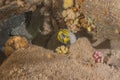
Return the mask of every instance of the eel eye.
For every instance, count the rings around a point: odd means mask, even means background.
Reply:
[[[64,40],[65,36],[63,33],[61,36]]]

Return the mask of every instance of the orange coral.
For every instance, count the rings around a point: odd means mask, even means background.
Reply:
[[[4,50],[5,54],[7,57],[11,55],[14,51],[19,49],[22,48],[28,48],[29,44],[26,38],[18,36],[12,36],[14,37],[10,37],[7,41],[5,45],[5,49]]]

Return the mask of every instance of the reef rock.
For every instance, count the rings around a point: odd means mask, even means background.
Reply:
[[[81,11],[85,14],[86,18],[90,19],[96,27],[97,28],[93,31],[94,33],[94,38],[95,36],[98,41],[96,44],[93,45],[95,46],[100,43],[106,39],[113,40],[118,40],[119,42],[120,38],[120,17],[119,19],[120,15],[119,16],[120,12],[120,5],[119,7],[120,0],[83,0],[83,2],[81,6]]]
[[[23,50],[23,49],[18,50],[13,53],[1,66],[0,69],[0,79],[3,80],[117,80],[120,78],[120,74],[119,70],[114,69],[107,65],[102,63],[95,63],[94,59],[92,58],[93,52],[94,54],[95,49],[91,47],[91,45],[87,39],[85,38],[79,38],[75,43],[71,45],[69,50],[69,54],[65,55],[58,55],[52,51],[50,50],[44,49],[44,48],[33,45],[32,45],[28,48]]]

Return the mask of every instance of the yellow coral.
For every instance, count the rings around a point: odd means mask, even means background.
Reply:
[[[55,53],[62,54],[67,54],[68,52],[68,47],[67,47],[63,45],[59,47],[57,47],[55,51],[57,52]]]
[[[73,6],[74,3],[73,0],[63,0],[63,8],[66,9]]]
[[[80,8],[78,4],[77,6],[76,3],[74,7],[71,7],[67,9],[63,10],[62,15],[64,18],[64,20],[66,23],[67,28],[74,33],[78,32],[79,30],[80,32],[81,25],[79,21],[79,19],[81,16]],[[68,0],[68,1],[69,1],[70,0]]]
[[[79,32],[81,27],[85,28],[88,32],[91,32],[95,27],[95,26],[92,19],[90,18],[85,18],[84,14],[80,12],[80,5],[76,4],[75,3],[74,7],[71,6],[70,8],[68,7],[67,6],[65,10],[63,10],[62,15],[64,18],[64,20],[66,23],[67,28],[74,33],[78,32],[78,30]],[[64,6],[68,5],[74,0],[64,0]],[[83,2],[85,0],[80,0],[80,2]]]
[[[83,27],[84,28],[89,32],[93,32],[91,31],[95,29],[95,25],[94,25],[92,20],[89,18],[87,19],[83,18],[79,20],[80,23]]]

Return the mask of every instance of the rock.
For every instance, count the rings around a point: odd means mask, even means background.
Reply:
[[[119,12],[120,14],[120,9],[119,11],[120,7],[119,5],[120,1],[118,0],[109,0],[111,1],[107,0],[105,1],[103,0],[83,0],[83,3],[81,5],[81,11],[85,14],[86,18],[90,19],[96,27],[96,29],[92,32],[94,32],[93,36],[97,39],[97,44],[94,44],[94,46],[96,46],[100,43],[106,40],[107,39],[112,40],[116,40],[120,41],[120,20],[119,16],[120,18]]]
[[[12,36],[21,36],[26,37],[30,42],[32,38],[32,36],[27,32],[26,28],[26,24],[30,21],[25,22],[26,20],[26,18],[28,14],[28,11],[27,13],[16,15],[13,16],[5,20],[1,20],[0,23],[0,31],[1,29],[0,34],[0,51],[2,47],[3,48],[4,47],[7,40]]]
[[[111,67],[114,67],[114,69],[120,69],[120,62],[119,64],[120,60],[120,50],[114,49],[98,49],[98,51],[102,52],[103,56],[104,56],[104,60],[103,63],[104,63]]]
[[[47,45],[46,48],[53,50],[54,50],[58,47],[62,45],[62,43],[57,40],[57,33],[55,33],[49,40]]]
[[[86,38],[80,38],[82,39],[78,39],[78,41],[70,46],[70,53],[67,55],[56,55],[53,51],[45,49],[44,48],[33,45],[32,45],[28,48],[23,50],[23,49],[18,50],[13,53],[1,66],[0,69],[0,79],[3,80],[42,80],[102,80],[118,80],[120,77],[120,73],[118,69],[117,72],[114,68],[110,68],[108,65],[100,63],[96,64],[94,62],[92,58],[92,55],[94,50],[89,42]],[[86,63],[89,64],[93,64],[91,65],[86,65]]]
[[[107,64],[110,66],[114,67],[116,69],[120,69],[120,50],[111,50],[111,55],[109,59]]]
[[[117,26],[119,30],[120,26],[120,18],[119,20],[120,14],[119,16],[120,10],[119,11],[120,7],[119,5],[120,1],[118,0],[110,0],[112,1],[106,0],[107,1],[101,0],[102,1],[96,0],[83,0],[83,2],[81,6],[82,12],[84,12],[85,16],[91,18],[91,20],[95,21],[95,24],[98,26],[105,26],[103,27],[110,26],[115,26],[113,27]]]
[[[70,56],[75,59],[78,59],[78,61],[81,61],[85,63],[85,64],[89,63],[93,63],[94,62],[93,58],[93,54],[95,50],[91,45],[87,38],[79,38],[74,44],[70,46],[70,48],[69,53],[70,51]]]
[[[112,40],[111,43],[111,49],[116,49],[120,50],[120,41],[118,40]]]
[[[0,52],[0,67],[1,65],[4,61],[6,58],[5,54],[1,51]]]
[[[41,46],[46,48],[47,44],[48,44],[50,40],[54,40],[52,39],[51,38],[52,34],[47,35],[43,35],[40,33],[39,32],[36,36],[35,38],[34,36],[34,40],[33,38],[32,43],[35,45]],[[51,44],[50,44],[49,46],[54,46]],[[49,49],[51,49],[51,47],[49,48],[47,47]]]
[[[14,35],[15,34],[11,34],[12,29],[14,29],[19,26],[20,26],[23,21],[24,24],[25,20],[25,16],[23,15],[17,15],[13,16],[9,18],[6,20],[1,20],[0,23],[0,30],[1,28],[0,35],[0,46],[3,47],[4,46],[6,41],[7,41],[10,36],[10,35]]]

